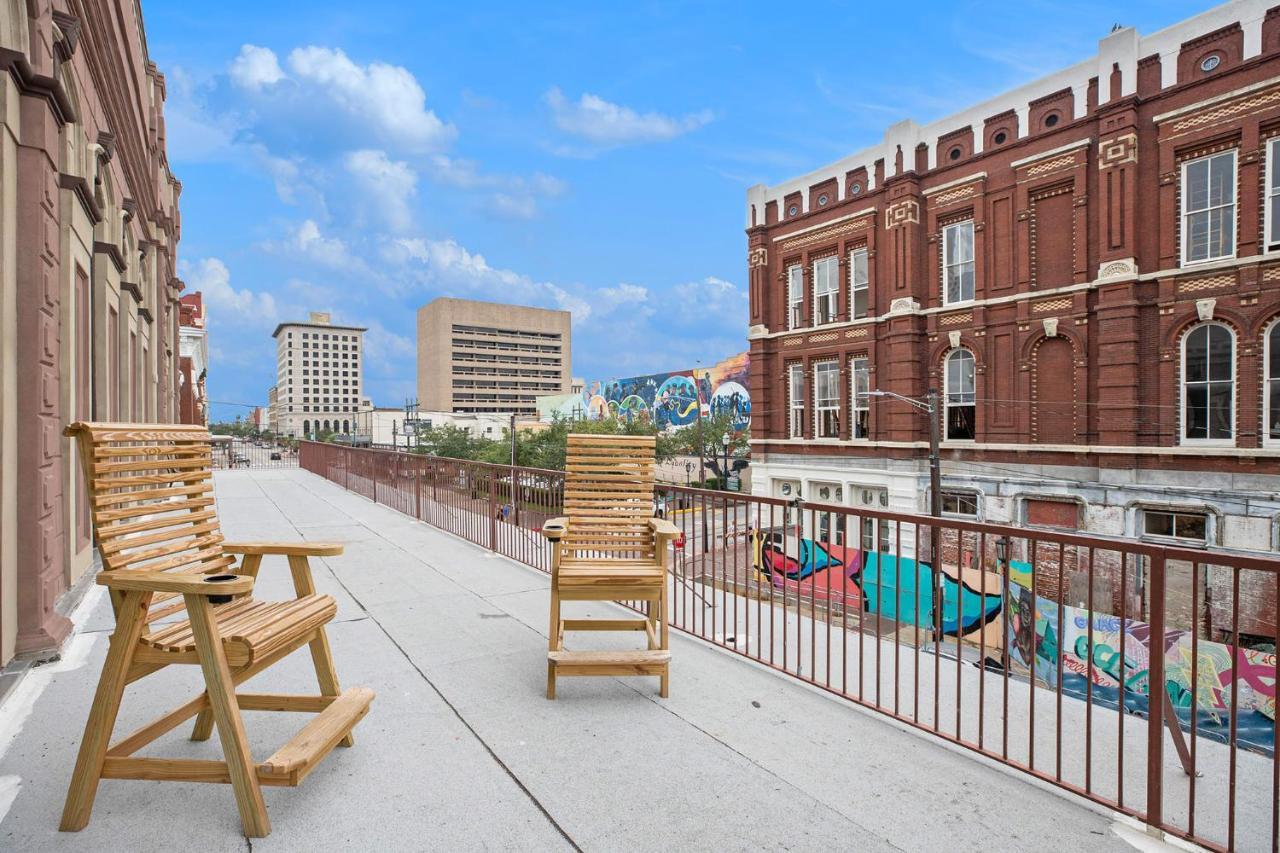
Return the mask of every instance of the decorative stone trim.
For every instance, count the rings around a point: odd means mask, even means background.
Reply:
[[[144,301],[139,283],[123,281],[120,284],[120,289],[132,295],[136,303],[140,304]]]
[[[1071,154],[1029,167],[1027,170],[1027,176],[1033,178],[1059,171],[1077,165],[1075,155]]]
[[[1171,125],[1171,131],[1174,133],[1206,127],[1232,119],[1242,114],[1280,103],[1280,86],[1251,96],[1239,98],[1212,109],[1200,112]]]
[[[1099,143],[1099,171],[1128,163],[1136,163],[1138,159],[1137,135],[1131,132]]]
[[[868,216],[848,223],[821,230],[782,241],[778,245],[782,252],[792,251],[803,247],[836,239],[842,236],[856,231],[869,229],[872,221]]]
[[[1128,278],[1138,274],[1136,258],[1130,258],[1114,260],[1100,264],[1097,279],[1102,280]]]
[[[969,324],[973,322],[973,314],[971,312],[946,315],[939,320],[939,326],[951,326]]]
[[[757,247],[750,250],[748,258],[748,262],[749,268],[753,268],[766,266],[768,257],[767,248],[763,247]]]
[[[868,333],[868,329],[865,327],[859,327],[861,328],[847,330],[845,334],[845,339],[861,339],[867,337]]]
[[[1236,283],[1236,276],[1232,274],[1214,276],[1180,281],[1177,285],[1177,293],[1191,293],[1231,286]]]
[[[102,241],[95,241],[93,245],[93,250],[94,254],[104,254],[108,256],[118,273],[124,273],[126,269],[127,265],[122,253],[116,244]]]
[[[807,339],[809,343],[823,343],[833,341],[839,337],[835,331],[810,335]]]
[[[1068,310],[1072,307],[1073,301],[1067,297],[1062,299],[1051,300],[1035,303],[1032,307],[1032,313],[1046,313],[1064,310]]]
[[[919,223],[919,203],[913,199],[906,199],[887,206],[885,213],[885,227],[889,228],[908,223]]]

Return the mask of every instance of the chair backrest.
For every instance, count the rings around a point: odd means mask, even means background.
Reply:
[[[655,552],[652,528],[655,451],[655,438],[651,436],[629,436],[570,434],[567,441],[564,508],[570,524],[561,545],[569,559],[593,559],[616,560],[653,559]]]
[[[142,570],[201,574],[229,570],[235,559],[221,550],[222,536],[216,512],[213,490],[210,435],[204,427],[183,425],[79,422],[68,427],[65,434],[76,437],[88,490],[89,509],[104,569],[112,571]]]

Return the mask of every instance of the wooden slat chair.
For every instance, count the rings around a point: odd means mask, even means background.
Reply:
[[[663,698],[669,694],[668,581],[668,543],[680,534],[671,522],[653,517],[655,440],[652,436],[568,435],[564,495],[565,517],[548,520],[542,531],[553,544],[547,696],[554,700],[557,676],[618,675],[658,675]],[[648,648],[634,651],[572,651],[563,649],[565,631],[645,631]],[[573,600],[604,600],[646,603],[647,617],[636,619],[562,619],[561,602]]]
[[[209,433],[200,426],[76,423],[65,431],[77,440],[88,486],[88,501],[104,569],[96,580],[109,588],[116,624],[88,719],[61,820],[62,831],[79,831],[88,823],[100,778],[230,783],[233,788],[246,836],[264,837],[271,831],[260,785],[296,786],[335,745],[352,745],[351,729],[366,714],[374,693],[366,688],[340,690],[324,628],[337,612],[333,597],[316,593],[307,558],[342,554],[341,543],[227,543],[221,535],[214,501]],[[174,663],[201,666],[205,692],[111,745],[110,741],[125,686]],[[237,694],[236,686],[303,646],[309,645],[321,695]],[[316,712],[296,736],[260,765],[253,762],[242,722],[241,710]],[[194,716],[193,740],[205,740],[217,726],[224,761],[135,757],[133,753]],[[258,602],[251,595],[263,556],[286,555],[297,597],[285,602]]]

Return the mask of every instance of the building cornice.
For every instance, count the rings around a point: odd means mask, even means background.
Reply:
[[[1092,454],[1194,457],[1219,456],[1234,458],[1280,458],[1280,448],[1262,448],[1183,446],[1141,446],[1009,443],[967,441],[963,443],[950,443],[945,441],[939,446],[942,451],[976,451],[1015,452],[1029,456],[1040,454],[1060,454],[1085,455]],[[749,439],[749,444],[763,447],[802,448],[928,449],[928,443],[921,441],[877,441],[826,439],[766,439]]]
[[[124,273],[126,269],[127,265],[122,253],[116,244],[103,241],[95,241],[93,245],[93,250],[94,254],[103,254],[108,256],[118,273]]]

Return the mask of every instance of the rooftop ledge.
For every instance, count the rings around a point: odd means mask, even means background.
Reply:
[[[379,699],[357,729],[355,748],[337,751],[298,789],[265,789],[274,834],[253,844],[295,850],[648,849],[1025,849],[1028,838],[1055,838],[1063,850],[1113,850],[1152,840],[1123,818],[838,697],[676,631],[672,634],[672,698],[660,701],[653,679],[566,679],[554,703],[544,698],[548,577],[299,470],[240,470],[215,474],[220,513],[227,537],[236,540],[345,540],[344,555],[314,560],[319,591],[335,595],[340,611],[328,634],[345,684],[373,687]],[[74,836],[57,833],[58,817],[112,621],[99,587],[74,615],[79,628],[60,661],[33,669],[0,708],[0,836],[6,849],[29,851],[113,848],[243,850],[246,845],[228,787],[103,780],[90,826]],[[895,692],[895,644],[869,637],[836,643],[829,627],[782,609],[775,610],[778,662],[804,639],[801,675],[822,681],[833,655],[868,661],[867,676],[834,687],[886,706],[917,707],[920,726],[932,727],[934,655],[903,656]],[[1094,790],[1113,788],[1119,772],[1099,743],[1122,729],[1141,748],[1147,721],[1094,708]],[[185,698],[194,681],[156,677],[173,690],[127,691],[117,731],[128,731]],[[976,698],[981,669],[942,657],[939,729],[954,732],[955,689]],[[733,594],[707,589],[691,627],[725,643],[725,614],[743,607]],[[297,728],[287,714],[254,714],[249,731],[255,756],[267,756]],[[1270,765],[1243,751],[1238,757],[1239,797],[1248,804],[1270,792]],[[1027,687],[1023,682],[1008,697],[1009,757],[1026,761]],[[310,660],[301,653],[270,670],[271,690],[306,692],[314,686]],[[185,725],[149,749],[173,757],[215,758],[216,742],[189,742]],[[264,599],[289,597],[289,575],[268,556],[259,580]],[[1226,770],[1221,748],[1207,741],[1199,745],[1204,791]],[[1146,767],[1140,757],[1125,763],[1126,796],[1140,804]],[[1261,849],[1271,822],[1237,823],[1237,843]],[[1036,732],[1036,766],[1053,774],[1054,748]],[[987,725],[1001,717],[998,692],[987,677]],[[1063,774],[1079,772],[1083,759],[1072,748],[1061,756]],[[1036,716],[1053,713],[1052,693],[1037,690]],[[869,660],[882,654],[879,684],[873,683]],[[973,738],[977,719],[965,718],[961,734]],[[1168,769],[1167,797],[1173,798],[1177,770]],[[1260,763],[1266,784],[1249,787]],[[751,620],[770,608],[752,601]],[[1068,706],[1065,725],[1083,727]]]

